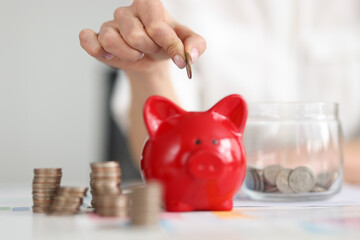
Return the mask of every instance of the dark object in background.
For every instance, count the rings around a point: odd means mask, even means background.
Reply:
[[[128,145],[126,137],[117,125],[113,117],[111,109],[111,101],[114,88],[116,81],[122,81],[121,76],[118,78],[118,74],[122,73],[117,70],[117,69],[109,68],[106,73],[107,84],[106,91],[106,107],[104,108],[106,112],[104,113],[106,117],[105,122],[104,130],[105,137],[104,152],[102,161],[116,161],[120,162],[121,167],[122,171],[122,177],[123,181],[137,180],[141,179],[140,173],[139,171],[133,162]]]

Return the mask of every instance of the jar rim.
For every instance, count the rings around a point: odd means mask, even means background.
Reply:
[[[331,119],[338,119],[338,114],[339,104],[336,102],[251,102],[248,103],[249,115],[248,113],[249,118],[253,118],[288,119],[314,119],[318,120]]]

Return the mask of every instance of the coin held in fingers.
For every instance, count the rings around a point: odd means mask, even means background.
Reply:
[[[188,78],[191,79],[192,77],[191,61],[191,59],[189,53],[185,52],[186,62],[186,67]]]

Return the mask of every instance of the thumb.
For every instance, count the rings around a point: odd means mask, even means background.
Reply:
[[[184,45],[181,39],[177,35],[173,28],[165,22],[158,22],[145,29],[154,42],[164,49],[165,51],[171,58],[177,66],[181,69],[186,66],[185,59]]]

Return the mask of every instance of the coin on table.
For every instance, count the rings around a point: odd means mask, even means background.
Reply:
[[[52,188],[48,189],[33,189],[32,194],[33,192],[33,195],[37,194],[41,195],[39,194],[47,195],[56,194],[58,190],[58,188],[54,189],[50,189]]]
[[[90,177],[91,179],[96,178],[119,178],[123,175],[121,175],[121,171],[119,172],[117,171],[113,172],[109,172],[107,171],[99,172],[94,171],[90,173]]]
[[[34,170],[34,176],[37,177],[62,177],[62,169],[60,168],[37,168],[35,169]]]
[[[33,183],[32,186],[33,189],[58,189],[60,187],[60,183],[49,184],[47,183]]]
[[[119,162],[113,161],[109,161],[105,162],[95,162],[90,164],[91,168],[93,171],[97,169],[98,168],[116,168],[120,167],[120,166]]]
[[[35,177],[33,180],[33,184],[60,184],[61,181],[61,177],[48,178],[46,177]]]
[[[78,210],[78,208],[82,205],[78,203],[74,204],[73,203],[69,204],[62,203],[56,202],[55,202],[51,205],[50,209],[53,210],[60,211],[65,210],[63,211],[70,210]]]
[[[306,193],[311,191],[315,185],[315,177],[311,169],[308,168],[304,166],[301,166],[294,169],[289,176],[289,185],[292,190],[296,193]]]
[[[62,168],[35,168],[34,170],[34,174],[38,174],[51,173],[62,173]]]
[[[98,205],[102,207],[108,207],[106,208],[115,207],[124,207],[129,205],[129,196],[127,195],[122,194],[118,195],[109,195],[97,196],[93,197],[93,201]]]
[[[94,189],[93,189],[89,192],[93,195],[118,195],[122,193],[122,189],[120,187],[112,188],[108,188],[102,187],[104,188]]]
[[[152,225],[156,224],[159,218],[159,214],[161,210],[162,191],[162,185],[157,182],[150,182],[143,187],[139,187],[133,188],[132,197],[132,207],[131,218],[132,224],[137,225]]]
[[[72,204],[82,204],[82,198],[80,197],[67,197],[60,195],[54,197],[54,203]]]
[[[101,216],[108,217],[127,217],[129,216],[129,212],[127,208],[96,208],[95,213]]]
[[[59,191],[59,195],[71,195],[75,197],[87,196],[86,195],[86,191],[87,193],[88,188],[84,187],[60,187]]]
[[[191,61],[191,59],[189,53],[185,52],[186,62],[186,69],[188,78],[191,79],[192,77]]]
[[[282,169],[278,175],[276,179],[276,186],[280,192],[285,193],[293,193],[293,190],[290,188],[289,183],[289,176],[292,171],[292,169]]]
[[[54,199],[54,195],[48,195],[42,196],[44,195],[37,196],[39,195],[33,195],[33,200],[52,200]]]
[[[276,182],[276,178],[277,176],[283,168],[279,165],[272,165],[265,167],[263,171],[263,176],[266,183],[271,185],[275,186]]]

